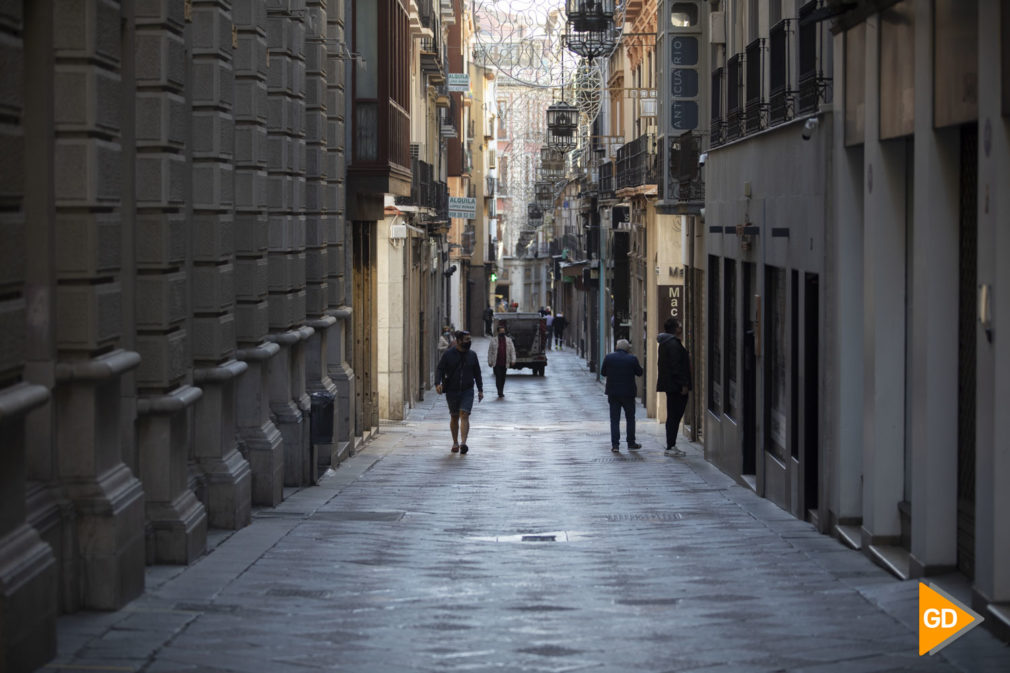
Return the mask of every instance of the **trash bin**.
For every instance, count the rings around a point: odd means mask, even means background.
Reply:
[[[325,392],[314,392],[310,394],[311,402],[310,431],[312,444],[331,444],[333,440],[334,428],[334,406],[335,394],[323,391]]]

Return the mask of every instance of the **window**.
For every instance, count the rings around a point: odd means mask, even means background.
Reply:
[[[708,407],[714,414],[720,414],[722,405],[721,364],[720,299],[720,257],[710,254],[708,273],[709,281],[708,344],[709,348],[708,361],[709,400]]]
[[[353,21],[354,49],[363,57],[356,61],[353,86],[354,98],[352,163],[376,163],[384,165],[395,164],[405,171],[410,170],[410,35],[409,20],[399,0],[357,0],[353,7]]]
[[[507,124],[506,120],[507,110],[507,102],[503,100],[499,100],[497,103],[497,109],[498,139],[507,139]]]
[[[817,0],[811,0],[800,9],[799,18],[798,40],[799,44],[799,61],[798,80],[799,96],[798,105],[800,113],[815,112],[820,102],[827,99],[827,80],[819,68],[818,57],[818,46],[817,33],[821,24],[814,21],[803,21],[808,17],[813,14],[817,6]]]
[[[711,82],[711,127],[710,144],[717,145],[723,141],[724,126],[722,112],[722,87],[724,74],[724,70],[720,67],[713,71]]]
[[[742,117],[741,103],[742,73],[742,54],[736,54],[727,61],[727,118],[726,139],[734,139],[740,136]]]
[[[788,120],[792,117],[792,93],[790,89],[790,71],[789,35],[791,28],[791,23],[788,19],[777,22],[770,30],[769,35],[769,122],[773,124]]]
[[[746,118],[747,132],[753,132],[763,127],[765,107],[763,97],[763,61],[764,39],[755,39],[746,48],[745,64],[746,68]]]

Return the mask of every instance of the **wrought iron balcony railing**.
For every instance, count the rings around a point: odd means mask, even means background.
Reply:
[[[615,189],[615,167],[613,161],[607,161],[600,166],[599,171],[599,194],[600,198],[613,198]]]
[[[617,170],[615,184],[617,190],[651,184],[657,184],[656,175],[655,156],[652,138],[648,135],[642,135],[618,149],[617,156]]]

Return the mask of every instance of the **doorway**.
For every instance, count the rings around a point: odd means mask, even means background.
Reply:
[[[359,433],[378,426],[378,401],[373,353],[376,353],[377,343],[373,337],[376,325],[373,315],[376,308],[375,291],[375,266],[373,236],[374,222],[356,220],[353,224],[353,332],[354,342],[353,367],[355,374],[355,386],[356,408],[360,416],[356,427]]]
[[[756,335],[754,291],[755,270],[753,263],[744,262],[742,266],[743,302],[744,315],[742,397],[742,475],[756,475],[756,458],[757,454],[756,429],[757,367],[756,356]]]
[[[804,503],[808,518],[816,515],[819,505],[819,467],[818,462],[820,453],[819,406],[819,362],[820,358],[819,345],[819,278],[817,274],[806,273],[804,280],[804,382],[803,386],[804,404],[803,414],[804,420],[803,445],[803,481]]]
[[[958,505],[957,528],[957,567],[969,580],[974,578],[976,436],[976,303],[977,281],[977,125],[972,124],[961,127],[960,176],[959,258],[959,327],[957,461]]]

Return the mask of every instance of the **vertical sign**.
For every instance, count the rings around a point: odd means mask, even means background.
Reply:
[[[662,285],[658,287],[658,310],[659,324],[661,327],[667,318],[672,317],[682,320],[683,285]]]
[[[700,116],[699,107],[701,100],[701,93],[699,69],[702,44],[701,9],[697,0],[690,1],[672,2],[668,0],[669,12],[669,22],[666,28],[669,47],[669,60],[667,69],[669,90],[669,124],[672,131],[690,131],[698,128]]]

